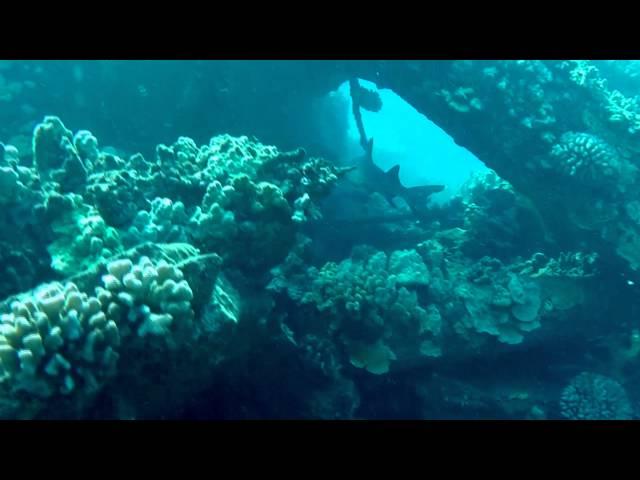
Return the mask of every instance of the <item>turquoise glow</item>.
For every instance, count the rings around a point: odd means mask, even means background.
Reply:
[[[446,186],[445,190],[431,198],[438,203],[446,202],[458,192],[460,187],[473,173],[481,171],[487,168],[477,157],[464,148],[457,145],[447,133],[419,112],[391,90],[381,89],[379,93],[382,99],[383,106],[380,112],[361,111],[367,136],[374,139],[374,162],[385,171],[398,163],[400,167],[400,180],[407,187],[431,184],[442,184]],[[351,158],[362,155],[356,125],[349,108],[349,139],[347,149],[344,155]],[[349,87],[346,82],[335,92],[350,104]],[[376,89],[375,84],[361,80],[361,85],[370,89]]]

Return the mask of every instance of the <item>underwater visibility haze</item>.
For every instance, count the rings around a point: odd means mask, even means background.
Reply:
[[[640,413],[640,61],[571,60],[219,61],[32,61],[0,60],[0,419],[636,419]]]

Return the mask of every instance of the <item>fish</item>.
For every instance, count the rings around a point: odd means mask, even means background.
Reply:
[[[404,199],[413,213],[416,214],[422,212],[427,205],[428,197],[445,189],[445,185],[429,185],[410,187],[403,186],[399,178],[400,165],[395,165],[386,172],[376,165],[373,159],[373,153],[374,139],[370,138],[366,143],[364,156],[360,158],[352,168],[352,171],[358,172],[358,183],[361,188],[363,187],[369,191],[377,192],[384,196],[389,203],[393,205],[393,198],[400,197]]]

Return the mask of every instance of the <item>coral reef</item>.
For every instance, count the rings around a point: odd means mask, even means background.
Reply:
[[[72,132],[66,128],[60,119],[54,116],[46,116],[42,122],[35,127],[33,138],[33,156],[34,164],[42,177],[51,179],[57,183],[62,192],[78,191],[84,188],[87,177],[87,171],[74,145]]]
[[[40,397],[71,394],[77,387],[89,395],[114,372],[118,357],[115,349],[119,346],[120,338],[117,325],[105,316],[102,303],[95,297],[81,293],[73,282],[65,285],[56,284],[45,285],[35,291],[33,296],[12,303],[11,312],[2,316],[2,365],[5,378],[2,386],[9,389],[9,393],[14,395],[24,391]]]
[[[328,330],[340,340],[350,364],[378,375],[393,372],[395,364],[401,371],[412,365],[436,360],[441,357],[463,359],[471,355],[491,355],[522,343],[539,329],[532,341],[558,334],[564,325],[571,328],[567,318],[575,318],[587,301],[589,282],[597,273],[597,256],[577,253],[551,258],[538,254],[526,261],[505,265],[497,259],[486,257],[473,261],[461,255],[459,239],[447,246],[454,236],[443,231],[440,240],[428,240],[409,250],[395,250],[388,253],[365,247],[354,248],[351,257],[338,263],[329,261],[320,268],[307,264],[310,240],[301,239],[282,265],[274,269],[269,289],[277,295],[284,295],[295,304],[306,321]],[[290,318],[289,325],[296,325],[295,320]]]
[[[614,187],[621,168],[621,160],[615,150],[601,139],[592,134],[584,133],[568,132],[561,135],[560,142],[552,147],[551,156],[557,164],[556,168],[564,175],[577,176],[582,184],[590,186],[607,188],[611,186],[612,180]]]
[[[415,250],[395,251],[389,255],[364,248],[357,248],[352,257],[337,264],[327,263],[318,271],[311,269],[309,275],[312,279],[309,292],[303,296],[302,303],[313,303],[320,312],[330,313],[333,319],[330,329],[341,331],[353,365],[377,374],[386,373],[392,360],[422,355],[437,357],[441,355],[439,342],[441,330],[441,318],[436,306],[419,306],[418,292],[429,284],[429,272],[421,257]]]
[[[574,420],[620,420],[631,419],[633,414],[632,408],[625,389],[616,381],[603,375],[589,372],[583,372],[574,378],[562,392],[560,403],[562,415],[566,418]]]
[[[473,175],[463,186],[457,200],[461,201],[462,213],[462,227],[465,231],[465,241],[460,245],[463,252],[474,259],[489,255],[509,262],[519,255],[530,253],[545,246],[549,243],[547,228],[537,209],[529,202],[515,191],[510,183],[502,179],[493,170]]]
[[[125,169],[122,160],[117,157],[106,155],[100,158],[105,161],[101,166],[112,165],[116,169],[99,170],[89,175],[87,188],[84,197],[99,211],[101,216],[112,226],[121,228],[130,224],[140,210],[147,207],[143,185],[135,169],[129,170]],[[132,158],[130,163],[134,163]]]
[[[494,61],[460,60],[448,62],[420,62],[407,64],[377,63],[376,70],[387,85],[451,134],[457,143],[477,153],[503,179],[509,182],[518,193],[529,199],[543,221],[548,235],[568,249],[574,239],[584,236],[585,230],[598,235],[586,235],[586,250],[596,251],[608,247],[609,252],[622,258],[635,270],[640,263],[634,253],[639,230],[633,219],[624,214],[627,205],[637,200],[634,186],[638,173],[635,163],[638,109],[636,92],[624,93],[610,87],[601,64],[589,61]],[[583,200],[590,195],[596,197],[591,203]],[[471,102],[483,108],[472,108]]]
[[[490,279],[483,275],[475,278],[471,278],[469,282],[457,288],[456,293],[463,301],[468,314],[456,326],[461,334],[468,335],[470,330],[477,333],[484,333],[494,336],[501,342],[511,344],[517,344],[522,342],[525,334],[540,327],[539,316],[541,304],[540,287],[533,281],[524,281],[516,275],[512,274],[504,276],[499,271]]]
[[[95,209],[82,203],[82,197],[72,196],[73,207],[59,218],[52,222],[51,226],[55,239],[48,248],[52,261],[51,266],[55,271],[64,276],[69,276],[89,268],[101,260],[109,258],[123,250],[118,231],[108,225]]]
[[[302,224],[320,215],[316,204],[335,184],[341,171],[325,160],[307,157],[303,150],[285,154],[244,137],[219,136],[199,149],[192,140],[182,136],[172,147],[157,146],[155,163],[137,154],[123,160],[116,154],[100,150],[97,138],[86,129],[73,134],[58,117],[49,116],[36,126],[33,137],[33,167],[26,166],[16,147],[2,144],[0,169],[4,223],[16,226],[21,236],[6,235],[2,257],[6,272],[1,284],[7,299],[3,302],[2,333],[2,388],[7,399],[2,415],[8,418],[84,417],[108,389],[114,402],[134,416],[159,414],[172,402],[177,405],[207,385],[201,380],[214,365],[242,356],[252,342],[245,338],[233,340],[246,310],[268,312],[268,296],[264,307],[258,306],[260,296],[246,292],[247,281],[240,272],[255,272],[275,266],[288,253]],[[326,384],[326,399],[310,409],[322,410],[342,401],[341,390]],[[166,365],[165,380],[158,385],[142,378],[156,378],[159,365]],[[141,405],[139,399],[154,391],[158,400]],[[220,272],[223,263],[231,275]],[[331,378],[335,378],[335,366],[330,369]],[[40,223],[41,235],[33,234]]]
[[[35,170],[21,164],[19,152],[15,146],[0,144],[0,223],[3,227],[0,231],[0,261],[4,267],[4,274],[0,280],[0,298],[32,287],[49,276],[49,261],[45,245],[42,241],[46,236],[48,224],[43,224],[41,215],[48,197],[41,187],[40,177]]]
[[[107,304],[108,318],[116,319],[121,326],[123,335],[133,334],[139,337],[152,336],[165,336],[176,331],[188,330],[194,315],[191,305],[193,293],[181,270],[165,261],[161,261],[155,266],[148,257],[142,257],[135,266],[129,259],[116,260],[108,264],[107,269],[108,273],[102,277],[103,287],[96,290],[97,295]]]
[[[283,259],[293,243],[298,225],[320,214],[314,202],[328,193],[337,180],[340,173],[338,168],[321,159],[307,158],[304,151],[297,151],[290,154],[280,153],[275,148],[249,142],[245,136],[235,140],[228,136],[220,136],[212,139],[209,145],[201,148],[195,163],[202,163],[201,158],[207,159],[199,175],[209,179],[204,197],[191,216],[191,238],[198,247],[211,251],[219,251],[232,262],[242,263],[244,268],[261,270],[273,266]],[[269,252],[269,256],[248,258],[243,253],[247,250]]]
[[[390,202],[365,185],[358,191],[342,190],[325,204],[346,171],[301,149],[285,152],[247,136],[216,135],[203,145],[187,136],[132,155],[104,146],[90,130],[70,131],[57,116],[47,116],[34,128],[16,127],[0,146],[0,254],[2,266],[0,336],[1,418],[121,417],[150,418],[180,416],[187,405],[212,403],[233,417],[334,418],[412,414],[430,417],[554,418],[631,418],[637,357],[637,270],[640,266],[640,198],[637,192],[638,89],[624,82],[609,82],[603,64],[586,61],[473,61],[364,63],[335,71],[336,78],[369,78],[404,97],[494,169],[473,178],[451,204],[415,214],[405,201]],[[563,382],[580,370],[611,372],[610,377],[586,372],[575,377],[563,391],[559,407],[555,387],[521,382],[525,366],[530,377]],[[382,107],[376,94],[361,88],[353,92],[361,107],[377,112]],[[13,102],[18,87],[0,77],[0,102]],[[268,102],[282,103],[278,84]],[[329,85],[320,66],[318,84]],[[22,135],[33,129],[31,146]],[[192,138],[209,138],[196,128]]]
[[[4,305],[8,313],[2,313],[0,357],[3,375],[0,385],[5,395],[25,402],[25,406],[16,415],[41,415],[56,407],[82,414],[104,387],[119,375],[119,358],[129,359],[141,355],[157,359],[154,352],[167,356],[169,350],[185,350],[198,331],[193,327],[195,295],[181,268],[162,259],[153,263],[148,256],[140,256],[136,265],[127,257],[107,262],[99,284],[90,295],[88,286],[96,282],[96,275],[89,272],[89,278],[77,278],[78,284],[73,282],[44,284]],[[128,365],[129,371],[137,371],[138,365]]]
[[[186,242],[187,238],[186,230],[189,220],[183,203],[179,201],[175,202],[167,198],[156,198],[151,201],[151,206],[149,211],[143,210],[138,211],[124,239],[125,243],[129,243],[133,246],[141,241],[149,241],[161,243]]]

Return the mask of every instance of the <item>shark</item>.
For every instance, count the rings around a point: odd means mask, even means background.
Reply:
[[[363,188],[367,195],[372,190],[382,194],[392,206],[394,197],[400,197],[404,199],[414,215],[419,217],[427,205],[427,200],[430,195],[440,192],[446,188],[442,185],[430,185],[411,187],[404,187],[399,179],[400,165],[395,165],[386,172],[379,168],[373,160],[373,138],[367,139],[363,121],[361,114],[361,109],[377,112],[382,109],[382,102],[379,94],[375,91],[367,89],[361,86],[357,77],[349,80],[350,93],[352,102],[352,111],[360,139],[360,144],[365,151],[365,155],[358,160],[356,165],[349,167],[344,171],[357,170],[360,184],[352,194],[362,193]]]
[[[429,185],[410,187],[403,186],[399,178],[400,165],[395,165],[386,172],[377,166],[373,159],[373,152],[374,142],[372,137],[365,144],[365,154],[357,160],[355,165],[348,167],[349,171],[354,171],[358,175],[351,175],[352,182],[356,184],[359,189],[365,189],[368,193],[372,191],[377,192],[386,198],[389,203],[393,205],[393,198],[400,197],[404,199],[414,214],[418,215],[426,207],[429,196],[444,190],[444,185]],[[357,176],[355,183],[353,176]]]

